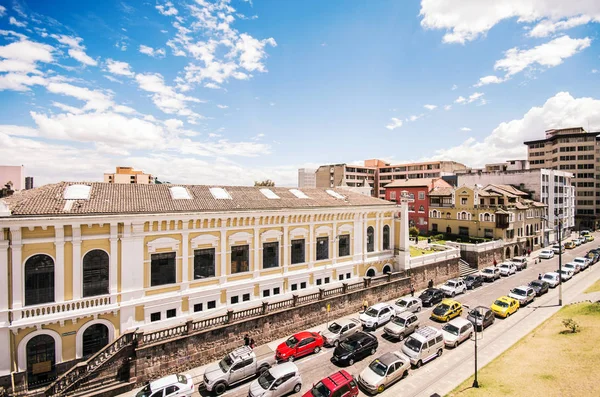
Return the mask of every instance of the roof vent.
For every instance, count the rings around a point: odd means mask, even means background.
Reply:
[[[217,199],[225,199],[232,200],[232,198],[230,194],[223,188],[217,187],[211,187],[213,188],[209,188],[210,192],[216,200]]]
[[[82,185],[77,184],[73,185],[69,185],[65,190],[63,196],[64,200],[88,200],[90,196],[91,186],[87,185]]]
[[[260,191],[263,195],[269,199],[280,199],[280,197],[272,191],[270,189],[262,188],[264,189],[260,189]]]
[[[181,199],[188,199],[188,200],[192,199],[192,198],[187,188],[180,186],[172,186],[174,187],[169,187],[169,189],[172,199],[176,200]]]
[[[295,196],[298,198],[303,199],[308,199],[311,198],[304,193],[298,189],[290,189],[289,191]]]
[[[345,200],[345,197],[336,192],[332,190],[329,189],[325,191],[331,196],[337,199],[344,200]]]

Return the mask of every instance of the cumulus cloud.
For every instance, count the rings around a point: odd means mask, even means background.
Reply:
[[[6,15],[6,7],[0,5],[0,17],[2,17]]]
[[[161,48],[162,49],[155,49],[151,47],[144,45],[140,45],[139,50],[140,53],[148,55],[152,57],[156,57],[160,58],[165,56],[166,54],[165,50]]]
[[[69,47],[68,53],[71,57],[84,64],[90,66],[97,66],[98,62],[94,59],[89,56],[85,53],[86,47],[80,43],[84,40],[79,37],[75,37],[64,35],[50,35],[54,38],[59,42]]]
[[[454,101],[454,103],[461,104],[465,104],[472,103],[478,100],[481,101],[478,103],[482,104],[486,103],[484,99],[483,100],[484,93],[478,92],[476,92],[472,94],[467,98],[460,96]],[[450,109],[445,109],[448,110]]]
[[[427,104],[423,106],[425,107],[424,108],[428,109],[429,110],[433,110],[437,108],[437,105]]]
[[[178,14],[178,11],[170,1],[169,1],[162,5],[157,5],[156,8],[162,15],[169,16],[173,16]]]
[[[534,28],[529,31],[528,35],[531,37],[545,37],[559,31],[567,30],[577,26],[583,25],[587,24],[593,20],[590,16],[584,15],[573,17],[565,20],[559,21],[548,20],[544,20],[537,24]]]
[[[11,16],[9,19],[10,26],[11,25],[12,25],[23,28],[27,26],[27,23],[23,21],[19,21],[15,18]]]
[[[217,104],[216,106],[221,109],[226,109],[230,106],[219,104]]]
[[[505,79],[493,75],[489,75],[481,78],[479,80],[474,86],[479,87],[490,84],[497,84],[501,83],[505,81]]]
[[[391,120],[386,127],[387,129],[392,130],[399,128],[403,125],[403,121],[397,118],[391,118]]]
[[[111,59],[107,59],[106,66],[108,71],[113,74],[130,77],[134,77],[134,74],[130,67],[130,66],[127,62],[117,61]]]
[[[471,130],[471,128],[465,127],[463,127],[459,130],[466,132],[472,131]]]

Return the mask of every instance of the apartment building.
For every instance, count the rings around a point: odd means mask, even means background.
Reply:
[[[104,183],[131,184],[150,184],[154,183],[154,178],[149,174],[144,174],[143,171],[139,171],[135,170],[131,167],[116,167],[116,172],[111,174],[112,173],[104,173]]]
[[[298,170],[298,188],[316,188],[316,180],[315,169],[302,168]]]
[[[396,204],[340,189],[298,189],[275,187],[217,187],[192,185],[80,183],[63,182],[13,194],[0,202],[0,386],[12,381],[26,382],[31,389],[47,384],[83,358],[89,357],[124,333],[137,328],[144,331],[184,324],[187,320],[224,314],[229,309],[242,309],[259,301],[290,299],[295,295],[316,292],[322,286],[397,270],[393,250],[400,240],[399,221],[394,219]]]
[[[575,205],[575,227],[579,229],[600,227],[600,164],[600,149],[599,132],[588,132],[580,127],[575,128],[555,129],[545,131],[545,139],[524,142],[528,147],[528,159],[532,169],[544,168],[570,172],[574,175],[571,182],[575,189],[576,196]]]
[[[16,191],[21,190],[26,188],[25,181],[25,171],[23,165],[17,166],[0,165],[0,188],[4,187],[4,186],[10,182],[12,185],[12,189]]]
[[[562,220],[562,235],[567,236],[575,227],[575,187],[571,185],[574,175],[570,172],[542,168],[538,169],[526,169],[510,171],[480,172],[465,173],[457,176],[459,186],[465,185],[470,186],[478,185],[485,186],[490,184],[505,185],[510,185],[520,190],[530,194],[529,198],[547,205],[545,216],[546,219],[544,241],[545,246],[557,240],[559,221]]]
[[[371,187],[375,186],[375,176],[377,171],[377,167],[371,166],[358,166],[343,163],[339,164],[322,165],[318,168],[315,174],[316,186],[318,188],[333,188],[338,186],[359,187],[363,187],[366,182]],[[372,188],[371,195],[374,196],[374,191]]]

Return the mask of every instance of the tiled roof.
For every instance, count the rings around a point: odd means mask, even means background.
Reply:
[[[435,187],[435,188],[431,190],[428,194],[430,196],[451,196],[453,192],[455,189],[452,187]]]
[[[8,206],[13,216],[75,215],[116,214],[199,212],[294,209],[310,209],[361,206],[395,207],[394,203],[341,189],[329,189],[305,188],[299,189],[310,198],[298,198],[285,187],[272,187],[268,188],[280,198],[271,200],[259,191],[265,187],[220,186],[228,192],[232,199],[215,199],[209,189],[217,186],[192,185],[142,184],[114,184],[94,182],[60,182],[25,191],[20,191],[9,197],[2,199]],[[67,187],[74,184],[91,186],[89,200],[64,200],[64,192]],[[189,192],[191,199],[173,199],[169,187],[182,186]],[[333,190],[346,198],[342,200],[332,196],[325,190]]]
[[[388,184],[384,186],[385,188],[402,187],[426,187],[432,184],[434,178],[417,178],[413,179],[401,179],[395,180]]]

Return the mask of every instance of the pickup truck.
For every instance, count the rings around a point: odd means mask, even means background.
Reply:
[[[204,384],[208,392],[213,392],[217,395],[221,395],[230,387],[235,384],[252,377],[259,375],[273,366],[276,363],[274,351],[266,345],[262,345],[253,350],[248,346],[244,346],[236,349],[227,355],[220,361],[212,364],[207,367],[203,377]]]

